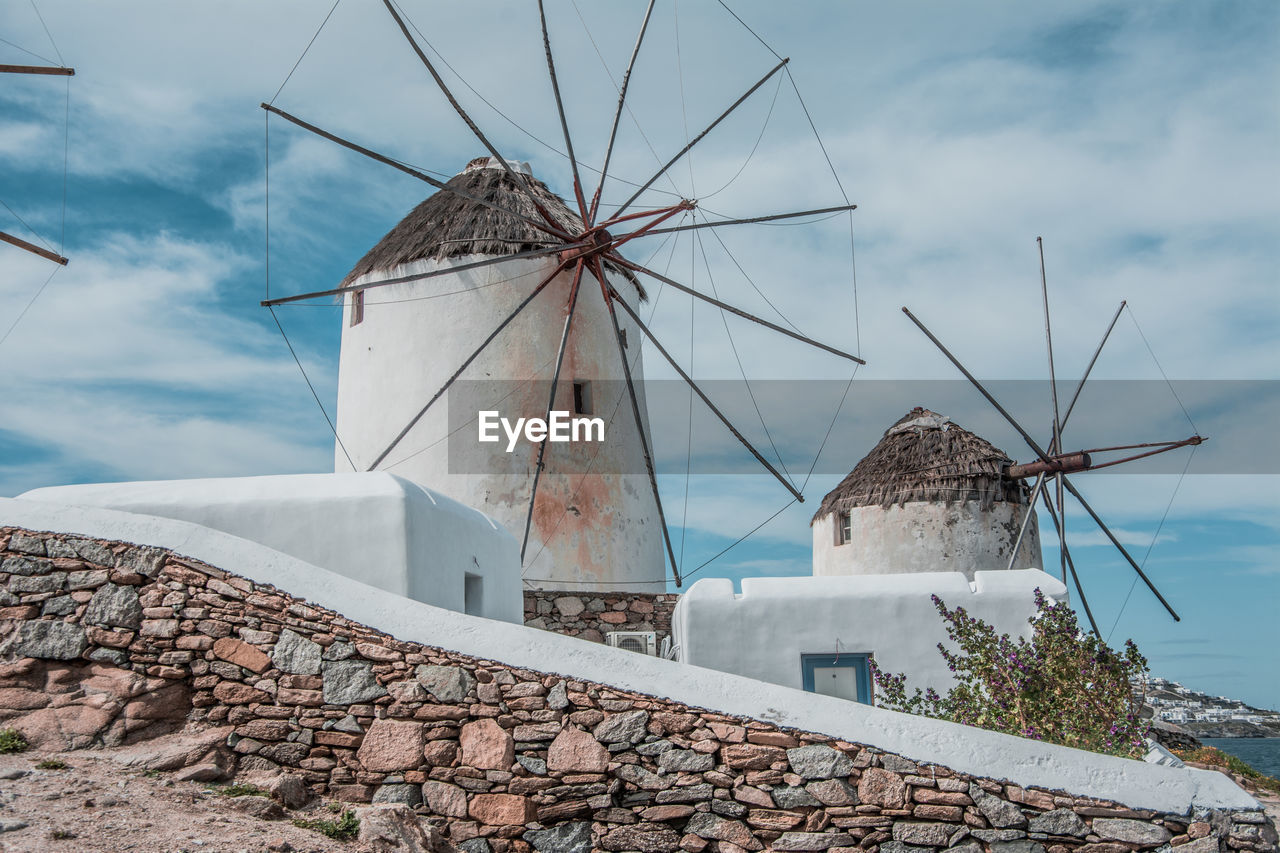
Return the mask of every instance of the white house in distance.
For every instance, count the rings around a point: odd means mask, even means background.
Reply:
[[[1012,571],[1005,568],[1024,515],[1030,510],[1026,485],[1002,474],[1011,461],[1003,452],[940,415],[917,407],[893,425],[882,440],[824,500],[813,520],[813,577],[747,578],[736,595],[731,580],[710,578],[697,581],[677,603],[672,623],[677,659],[697,665],[866,703],[874,701],[867,662],[871,655],[885,671],[908,673],[908,687],[934,688],[944,693],[954,681],[936,647],[948,638],[932,600],[933,594],[1012,635],[1028,637],[1036,587],[1052,600],[1067,601],[1066,585],[1043,572],[1034,516]]]

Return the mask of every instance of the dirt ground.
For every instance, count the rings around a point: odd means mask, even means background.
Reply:
[[[55,753],[32,751],[0,756],[0,851],[43,853],[115,853],[122,850],[161,853],[364,853],[365,847],[355,842],[336,842],[319,833],[292,825],[292,817],[335,817],[321,802],[308,811],[292,813],[269,821],[240,810],[265,804],[258,798],[230,798],[217,792],[217,786],[189,782],[175,783],[168,774],[144,773],[122,767],[104,749]],[[36,765],[49,758],[67,763],[66,770],[37,769]]]

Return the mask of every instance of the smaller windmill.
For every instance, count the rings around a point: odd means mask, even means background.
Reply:
[[[1208,439],[1196,433],[1183,440],[1148,442],[1063,452],[1063,431],[1095,364],[1127,303],[1122,301],[1080,379],[1065,410],[1060,409],[1054,363],[1054,354],[1042,239],[1037,237],[1040,258],[1041,286],[1053,418],[1048,448],[1043,448],[1032,436],[905,305],[902,311],[960,371],[965,377],[1019,434],[1037,458],[1027,464],[1014,464],[1005,469],[1004,476],[1012,480],[1036,479],[1028,502],[1032,508],[1040,498],[1053,521],[1059,538],[1062,581],[1066,582],[1069,573],[1093,632],[1101,637],[1066,542],[1065,494],[1070,493],[1175,621],[1182,620],[1135,560],[1068,478],[1068,474],[1111,467],[1184,447],[1199,445]],[[1013,555],[1017,554],[1032,514],[1028,512],[1024,518],[1007,567],[1012,568]],[[1093,454],[1139,451],[1121,458],[1095,462]],[[1052,477],[1055,495],[1050,497],[1047,482]]]

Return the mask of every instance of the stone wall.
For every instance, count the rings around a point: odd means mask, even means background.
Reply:
[[[524,590],[524,622],[529,626],[595,642],[604,642],[604,634],[614,631],[656,631],[659,650],[664,639],[671,635],[672,613],[680,595],[671,593],[657,594],[623,592],[581,593],[547,590]]]
[[[866,853],[1082,853],[1275,851],[1275,832],[1260,811],[1157,814],[1067,793],[1024,788],[912,761],[868,747],[647,696],[398,640],[273,588],[163,550],[0,528],[0,717],[44,747],[77,748],[139,740],[189,721],[208,724],[218,737],[207,754],[186,757],[206,779],[231,771],[281,770],[299,775],[315,793],[349,801],[408,802],[464,851],[631,851],[856,850]]]

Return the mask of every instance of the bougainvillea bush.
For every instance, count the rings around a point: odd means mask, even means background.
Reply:
[[[945,695],[917,688],[908,696],[905,674],[885,673],[870,662],[881,706],[1087,750],[1136,758],[1144,755],[1147,724],[1139,715],[1145,698],[1134,686],[1144,684],[1148,663],[1130,639],[1120,653],[1107,646],[1098,636],[1080,631],[1073,609],[1049,599],[1036,589],[1037,614],[1029,620],[1034,629],[1030,640],[1014,639],[966,613],[964,608],[949,609],[938,596],[933,597],[955,651],[940,643],[938,648],[958,683]]]

